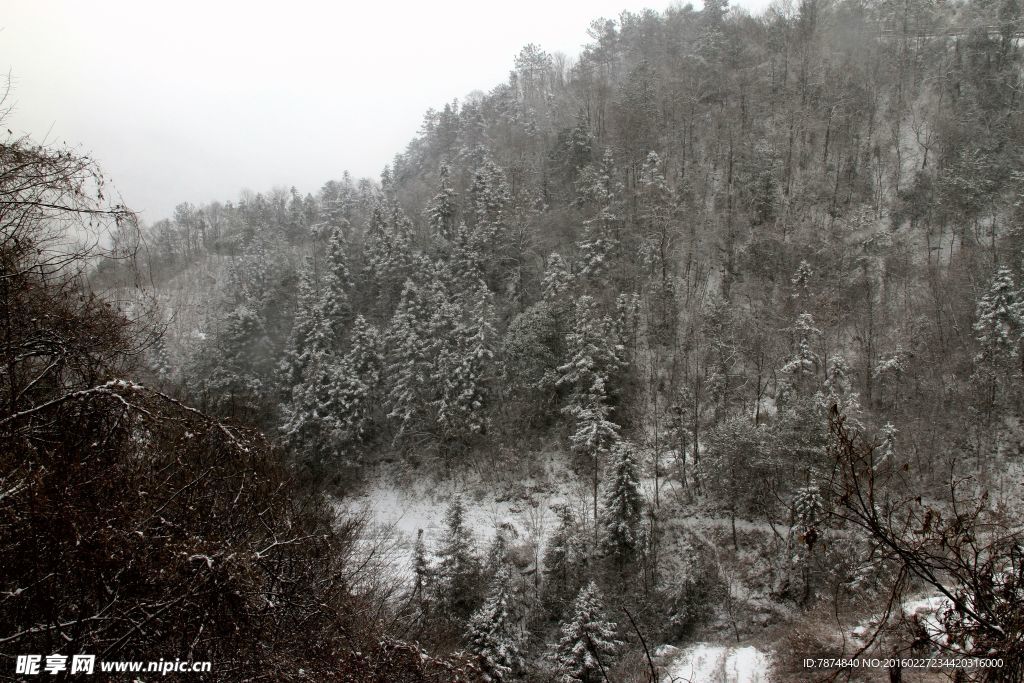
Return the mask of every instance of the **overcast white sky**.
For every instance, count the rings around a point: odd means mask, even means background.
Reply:
[[[147,223],[166,217],[177,203],[235,199],[242,188],[263,191],[275,186],[294,186],[309,193],[347,169],[355,176],[375,176],[418,130],[425,110],[478,89],[486,91],[506,79],[520,48],[530,42],[574,57],[587,39],[586,30],[592,18],[617,16],[621,10],[664,9],[670,0],[422,0],[418,2],[279,0],[275,2],[80,0],[0,0],[0,66],[12,75],[14,112],[4,124],[16,132],[74,145],[98,159],[129,206],[141,212]],[[756,12],[767,0],[735,2]]]

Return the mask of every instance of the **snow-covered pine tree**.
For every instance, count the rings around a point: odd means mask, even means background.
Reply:
[[[302,356],[299,360],[302,370],[300,381],[292,390],[292,401],[285,407],[282,431],[286,440],[310,463],[321,464],[333,459],[337,452],[340,434],[340,426],[338,420],[337,392],[336,343],[331,325],[326,319],[320,307],[314,307],[311,316],[311,330],[305,342]]]
[[[477,603],[479,591],[480,562],[474,551],[474,543],[472,534],[465,521],[465,508],[461,497],[457,496],[452,499],[446,512],[444,533],[438,553],[437,580],[435,584],[435,601],[443,617],[454,623],[466,618]]]
[[[485,266],[482,255],[474,244],[467,227],[465,223],[460,222],[456,228],[452,240],[452,248],[450,262],[444,265],[450,269],[450,280],[453,292],[468,292],[474,290],[479,282],[486,277]]]
[[[423,399],[427,402],[428,428],[439,443],[453,443],[457,441],[456,394],[457,379],[456,370],[461,366],[467,336],[465,328],[467,290],[460,284],[456,284],[449,264],[443,259],[423,263],[423,272],[427,273],[423,294],[428,315],[424,337],[424,357],[429,359],[426,369],[427,382],[423,390]],[[479,281],[472,282],[474,291]]]
[[[1016,289],[1010,268],[1000,267],[994,275],[988,291],[978,301],[974,329],[979,346],[979,350],[974,359],[975,370],[974,378],[979,389],[979,397],[985,419],[985,426],[982,433],[996,447],[1003,441],[1002,428],[998,418],[1020,393],[1019,387],[1021,374],[1024,369],[1024,356],[1021,352],[1021,347],[1024,342],[1024,293]],[[1007,377],[1012,377],[1015,381],[1002,381]]]
[[[805,260],[801,260],[791,282],[794,289],[792,297],[797,300],[800,304],[805,305],[809,302],[810,296],[810,285],[813,275],[813,270],[809,263]]]
[[[482,680],[492,682],[512,680],[523,665],[523,660],[519,645],[520,637],[510,570],[507,565],[501,565],[491,582],[488,594],[483,604],[469,619],[467,636],[469,648],[482,672]]]
[[[315,227],[319,231],[337,229],[349,225],[355,205],[355,189],[347,172],[341,181],[329,181],[324,185],[319,194],[320,200],[318,210],[321,223]]]
[[[570,133],[565,143],[568,150],[568,159],[571,171],[570,177],[574,178],[591,160],[594,142],[585,110],[580,109],[576,118],[576,124]]]
[[[566,345],[570,360],[558,369],[560,374],[559,385],[572,387],[573,391],[585,393],[590,391],[595,379],[599,378],[606,384],[619,372],[623,369],[623,348],[618,338],[616,327],[608,316],[601,316],[596,301],[591,297],[586,295],[579,298],[576,304],[574,327],[566,336]]]
[[[873,370],[873,374],[879,388],[879,401],[886,392],[887,387],[891,392],[891,406],[894,411],[898,410],[901,385],[906,367],[907,355],[901,345],[897,343],[894,351],[887,357],[879,361]]]
[[[432,236],[451,242],[455,236],[458,195],[451,186],[450,173],[448,164],[441,164],[439,171],[439,190],[428,203],[424,212]]]
[[[555,384],[558,378],[557,369],[564,355],[562,348],[565,335],[548,301],[540,301],[516,316],[509,324],[503,337],[500,358],[502,397],[502,428],[518,429],[518,417],[533,425],[551,422],[553,409],[557,405],[558,397]]]
[[[486,432],[486,415],[488,388],[488,377],[492,369],[497,334],[494,325],[495,314],[492,296],[486,286],[480,281],[472,306],[468,308],[469,316],[456,324],[453,343],[445,356],[448,362],[438,365],[443,368],[443,376],[437,378],[442,388],[442,394],[437,407],[437,419],[439,425],[449,438],[461,439],[473,434],[482,434]]]
[[[560,639],[553,653],[554,667],[560,681],[566,683],[596,683],[607,679],[607,672],[615,660],[623,643],[616,639],[617,625],[607,618],[602,596],[595,582],[591,581],[578,595],[572,609],[572,615],[560,626]]]
[[[383,168],[380,177],[380,183],[381,189],[385,196],[391,197],[394,193],[394,176],[390,163]]]
[[[657,280],[655,289],[665,295],[672,287],[670,275],[675,242],[677,237],[678,223],[672,219],[677,206],[677,198],[665,179],[663,163],[656,153],[651,151],[647,156],[640,174],[636,211],[638,221],[643,231],[641,247],[644,263],[648,266],[651,277]]]
[[[603,459],[619,437],[619,426],[609,419],[612,409],[608,400],[608,383],[611,377],[622,369],[622,346],[617,341],[613,325],[607,317],[599,318],[596,304],[590,296],[583,296],[577,301],[575,326],[565,339],[570,358],[569,362],[559,367],[557,385],[571,387],[572,393],[562,411],[574,420],[574,430],[570,437],[571,448],[586,460],[592,476],[594,519],[596,524],[598,517],[598,490]]]
[[[266,410],[263,401],[269,391],[261,369],[265,364],[269,366],[269,343],[263,318],[253,306],[243,303],[234,307],[219,321],[210,346],[200,360],[201,368],[209,368],[208,374],[202,382],[210,402],[217,410],[234,415],[260,415]],[[269,368],[266,374],[272,376]]]
[[[209,336],[201,351],[193,355],[192,375],[198,378],[202,393],[208,398],[209,406],[225,414],[252,420],[267,419],[273,414],[275,403],[270,395],[276,373],[277,353],[275,338],[270,329],[270,319],[282,293],[278,283],[286,277],[289,267],[284,256],[286,249],[279,234],[268,234],[267,230],[259,229],[253,232],[244,243],[242,254],[229,264],[222,290],[221,301],[210,325]]]
[[[598,521],[598,491],[605,457],[619,438],[619,426],[609,419],[612,409],[607,402],[607,395],[603,378],[598,375],[586,392],[575,394],[572,401],[563,411],[574,420],[574,431],[569,437],[572,450],[584,458],[590,471],[593,497],[594,522]]]
[[[387,223],[387,205],[384,199],[378,196],[375,200],[369,215],[362,242],[362,267],[361,278],[365,284],[379,290],[383,283],[383,273],[390,256],[389,230]]]
[[[812,315],[808,313],[800,313],[792,329],[795,348],[790,358],[780,370],[788,377],[788,386],[799,391],[806,391],[813,385],[815,377],[820,367],[820,358],[813,348],[814,343],[821,335],[821,331],[817,329]]]
[[[607,480],[605,498],[601,514],[601,550],[620,570],[635,561],[643,549],[643,531],[642,520],[644,501],[640,488],[639,469],[634,446],[627,442],[621,441],[612,448],[610,475]]]
[[[816,394],[816,400],[819,406],[825,414],[835,404],[840,414],[844,416],[849,427],[858,428],[862,426],[860,420],[861,408],[858,395],[852,388],[852,372],[846,360],[842,355],[837,354],[830,357],[826,366],[826,376],[823,389]]]
[[[650,215],[650,212],[659,212],[671,207],[672,199],[672,191],[665,179],[664,172],[664,165],[657,152],[651,151],[646,155],[640,175],[640,183],[643,189],[646,219],[649,225],[653,225],[657,223],[668,219],[668,215]]]
[[[289,239],[293,243],[297,243],[304,239],[308,236],[310,226],[304,198],[298,192],[294,186],[290,188],[290,197],[288,201],[286,229],[286,233]]]
[[[278,235],[270,234],[267,229],[255,231],[245,243],[240,258],[232,262],[228,270],[226,288],[228,297],[233,304],[245,304],[257,312],[269,293],[274,289],[273,284],[284,268],[283,255],[287,252]]]
[[[488,159],[475,171],[470,191],[474,221],[474,233],[480,235],[485,242],[495,237],[505,218],[505,212],[509,198],[509,189],[503,172],[492,160]]]
[[[430,595],[433,590],[433,582],[434,574],[429,561],[423,536],[423,530],[419,528],[414,546],[413,555],[413,585],[409,600],[413,613],[411,619],[414,624],[421,627],[427,624],[431,607],[430,602]]]
[[[594,206],[594,215],[584,223],[585,229],[584,235],[579,244],[581,259],[581,274],[593,281],[598,281],[608,273],[614,253],[618,250],[619,240],[618,234],[622,217],[621,200],[622,186],[614,177],[614,159],[610,148],[606,148],[602,159],[596,166],[588,167],[581,176],[580,199]]]
[[[820,490],[813,480],[808,485],[797,490],[793,502],[796,538],[804,545],[804,552],[793,559],[798,563],[801,575],[802,593],[800,600],[800,604],[807,604],[814,592],[811,559],[814,548],[821,535],[820,526],[824,510],[824,504]]]
[[[381,197],[373,208],[364,244],[364,262],[363,279],[375,293],[377,306],[386,314],[393,310],[399,300],[406,280],[413,275],[412,224],[397,203]]]
[[[805,544],[812,546],[821,533],[818,528],[824,508],[822,497],[818,486],[813,481],[807,485],[797,490],[793,504],[796,529]]]
[[[150,352],[150,366],[160,383],[166,383],[171,379],[172,373],[172,369],[164,335],[159,335],[154,341],[153,347]]]
[[[348,264],[348,247],[342,228],[334,228],[331,233],[328,242],[321,297],[323,314],[331,326],[336,341],[341,341],[351,320],[352,310],[350,295],[353,285]]]
[[[427,592],[431,583],[432,573],[427,556],[425,543],[423,537],[423,529],[417,530],[417,537],[414,546],[413,571],[414,577],[413,596],[422,600]]]
[[[574,298],[577,282],[565,258],[557,252],[552,252],[547,259],[544,273],[542,277],[542,300],[560,338],[565,336],[572,323],[574,314]]]
[[[507,250],[510,245],[509,224],[509,211],[510,191],[503,172],[491,159],[487,158],[475,172],[469,192],[472,209],[468,244],[474,252],[480,256],[481,264],[487,280],[496,290],[502,281],[502,264],[508,256]]]
[[[291,401],[293,388],[301,382],[306,358],[305,346],[312,333],[313,325],[313,311],[320,306],[320,298],[314,283],[312,267],[308,264],[299,274],[298,296],[295,315],[288,341],[285,347],[283,357],[278,366],[277,377],[281,392],[282,402],[286,404]]]
[[[618,342],[626,353],[634,352],[638,341],[640,321],[640,296],[635,293],[628,293],[622,292],[616,299],[616,312],[615,327]]]
[[[341,439],[348,443],[364,441],[373,433],[375,416],[379,399],[378,393],[383,363],[379,331],[358,314],[352,325],[349,350],[339,364],[337,374],[337,416],[342,432]]]
[[[1001,266],[994,275],[988,291],[978,301],[974,328],[981,351],[975,356],[975,363],[982,372],[997,373],[1008,370],[1017,371],[1016,362],[1020,356],[1020,349],[1024,336],[1024,298],[1015,287],[1011,270]]]
[[[410,279],[406,281],[399,303],[387,332],[386,340],[387,358],[388,393],[386,403],[389,410],[388,416],[397,424],[395,440],[404,436],[422,417],[428,406],[428,399],[425,395],[431,371],[427,350],[429,345],[429,323],[432,316],[428,309],[426,296],[419,286]]]
[[[572,288],[572,276],[565,260],[558,252],[553,252],[548,256],[542,280],[542,292],[543,300],[554,305],[561,305],[567,302],[567,297]]]
[[[882,428],[881,432],[882,438],[882,442],[879,451],[879,457],[875,464],[876,468],[877,467],[894,458],[895,452],[896,437],[899,432],[891,422],[887,422]]]
[[[544,569],[544,589],[545,603],[550,606],[555,616],[560,616],[564,608],[564,604],[574,598],[582,584],[582,576],[588,559],[581,529],[570,508],[563,503],[552,507],[558,519],[558,525],[552,533],[547,542],[543,559]]]

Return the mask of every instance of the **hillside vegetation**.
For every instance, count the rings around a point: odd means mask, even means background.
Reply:
[[[282,446],[295,473],[341,499],[380,478],[436,482],[466,479],[534,506],[549,495],[556,520],[538,541],[499,532],[485,549],[466,530],[464,502],[453,500],[437,547],[416,543],[409,593],[393,605],[396,620],[435,651],[468,649],[490,680],[648,680],[645,645],[686,642],[701,633],[734,642],[761,639],[777,652],[774,675],[801,680],[800,657],[844,654],[998,654],[1003,669],[967,671],[971,677],[1017,680],[1024,670],[1021,526],[1024,371],[1024,198],[1021,9],[1015,0],[966,2],[815,0],[777,4],[757,17],[710,0],[701,11],[681,6],[592,22],[590,44],[577,56],[551,55],[530,44],[516,57],[508,81],[426,113],[420,132],[376,180],[332,179],[314,196],[279,190],[203,206],[179,205],[173,218],[149,226],[139,252],[156,318],[166,331],[147,353],[148,380],[214,414],[257,425]],[[897,606],[911,592],[947,599],[931,633]],[[123,267],[100,267],[92,281],[129,291]],[[837,615],[851,628],[867,620],[873,637],[847,639]]]

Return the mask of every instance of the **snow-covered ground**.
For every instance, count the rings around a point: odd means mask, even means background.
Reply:
[[[436,551],[443,537],[446,511],[453,497],[458,494],[464,499],[466,523],[478,540],[481,549],[485,549],[500,528],[516,543],[526,545],[537,560],[543,555],[544,540],[559,521],[552,507],[569,504],[581,518],[591,514],[588,486],[567,485],[551,487],[545,493],[512,499],[501,499],[495,495],[473,495],[472,489],[454,484],[401,486],[377,481],[360,495],[338,504],[340,510],[365,514],[369,522],[366,541],[369,552],[391,566],[405,582],[411,578],[413,546],[418,531],[422,529],[428,553]],[[768,683],[771,660],[767,653],[755,647],[698,643],[682,648],[666,645],[659,648],[654,658],[666,673],[662,683]],[[678,523],[701,537],[714,530],[726,533],[732,522],[726,518],[702,516],[697,518],[686,517]],[[737,530],[771,534],[768,524],[736,519]],[[642,483],[646,495],[653,498],[653,479],[645,478]],[[383,537],[388,537],[387,552],[381,553],[378,545]]]
[[[769,683],[770,655],[753,646],[734,647],[703,643],[697,643],[684,649],[667,664],[663,683]]]
[[[445,514],[457,491],[444,491],[408,490],[379,483],[346,504],[349,511],[366,513],[372,525],[391,527],[399,537],[413,541],[421,528],[427,544],[440,538],[443,530]],[[557,521],[551,509],[554,499],[535,504],[524,501],[497,500],[491,499],[477,500],[467,495],[462,495],[467,525],[483,544],[493,538],[499,527],[510,528],[521,538],[544,532]]]
[[[930,636],[937,641],[946,637],[945,630],[941,622],[943,613],[951,607],[951,601],[943,595],[931,595],[904,604],[904,613],[909,617],[916,617],[919,622]]]
[[[931,638],[939,642],[944,636],[944,630],[940,620],[941,614],[950,607],[950,601],[944,595],[934,594],[909,600],[903,603],[902,608],[903,615],[909,619],[915,619],[924,628]],[[877,628],[882,619],[882,615],[875,615],[856,626],[850,633],[856,642],[862,643],[867,636]]]
[[[428,556],[434,554],[440,546],[445,529],[445,516],[453,497],[460,494],[465,508],[465,523],[477,540],[479,549],[484,553],[500,528],[512,545],[526,545],[538,559],[542,554],[545,539],[557,523],[557,517],[551,506],[567,502],[563,496],[548,495],[538,500],[498,500],[489,496],[478,498],[453,486],[429,488],[420,485],[411,489],[377,482],[357,497],[338,503],[339,510],[348,513],[364,514],[369,522],[364,541],[368,551],[380,556],[379,544],[386,537],[389,551],[387,556],[392,568],[408,579],[412,576],[413,548],[418,532],[422,530]]]

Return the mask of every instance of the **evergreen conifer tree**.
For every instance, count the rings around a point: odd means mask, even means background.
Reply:
[[[523,661],[519,646],[519,638],[510,569],[503,564],[496,573],[491,583],[489,592],[483,604],[470,618],[468,628],[469,649],[480,667],[483,681],[495,682],[512,680],[516,671],[522,667]]]
[[[442,388],[442,393],[438,403],[437,420],[442,429],[451,436],[464,437],[470,434],[483,434],[486,430],[487,382],[493,361],[497,334],[494,328],[494,308],[491,295],[482,281],[477,288],[475,301],[469,311],[469,316],[455,325],[452,343],[444,356],[447,362],[437,364],[442,370],[442,376],[436,378]]]
[[[383,360],[380,347],[381,343],[379,332],[360,315],[353,321],[349,350],[339,363],[337,375],[337,395],[338,419],[342,433],[342,439],[347,442],[365,441],[372,433],[378,400],[378,389],[381,378]]]
[[[1015,287],[1011,271],[1005,267],[1000,267],[994,275],[989,290],[978,300],[974,329],[977,334],[980,351],[974,361],[982,372],[995,373],[1007,370],[1016,371],[1015,363],[1019,357],[1021,343],[1024,339],[1024,302],[1019,291]]]
[[[434,586],[433,582],[434,574],[427,555],[426,547],[423,537],[423,529],[418,529],[413,551],[413,586],[409,599],[413,613],[411,619],[416,626],[423,627],[428,625],[431,609],[430,596]]]
[[[586,546],[583,542],[580,526],[575,519],[570,508],[564,504],[553,507],[558,519],[558,525],[553,532],[546,545],[543,561],[544,567],[544,590],[546,602],[551,606],[556,614],[560,614],[564,603],[573,599],[581,586],[581,576],[587,562]]]
[[[640,487],[638,465],[632,443],[618,442],[612,450],[610,474],[601,517],[602,532],[601,545],[603,553],[621,569],[635,560],[643,547],[643,535],[642,518],[644,502]]]
[[[336,454],[340,436],[335,348],[336,344],[332,329],[320,307],[314,307],[310,319],[311,329],[299,361],[302,371],[299,383],[293,388],[291,402],[284,408],[285,419],[282,429],[287,441],[303,454],[307,462],[321,464],[333,458]]]
[[[613,663],[623,643],[615,638],[617,625],[607,618],[601,594],[596,584],[592,581],[580,591],[573,606],[571,616],[561,624],[560,638],[553,654],[555,669],[560,681],[567,683],[596,683],[607,679],[607,672]]]
[[[465,508],[461,498],[457,495],[451,502],[446,512],[444,533],[438,555],[436,590],[436,602],[443,616],[450,621],[459,621],[467,617],[475,604],[479,593],[478,581],[480,574],[480,562],[473,550],[473,538],[465,519]]]
[[[439,190],[428,203],[424,213],[430,228],[431,234],[449,242],[453,240],[455,236],[458,195],[451,186],[450,173],[448,164],[442,164],[439,171]]]
[[[619,230],[622,219],[621,210],[621,184],[614,179],[614,160],[610,147],[606,149],[601,161],[596,167],[590,167],[580,180],[584,183],[582,197],[595,206],[595,215],[585,222],[585,234],[579,245],[582,265],[581,274],[595,282],[606,275],[611,267],[611,261],[619,246]]]
[[[810,295],[810,282],[813,276],[813,270],[809,263],[805,260],[801,260],[795,273],[791,281],[794,291],[792,297],[805,305],[808,303]]]
[[[570,358],[569,362],[559,367],[557,385],[571,387],[572,392],[563,412],[573,419],[575,427],[570,439],[572,449],[586,459],[591,470],[595,523],[598,517],[598,489],[603,459],[619,437],[619,426],[609,419],[612,411],[608,398],[608,383],[613,374],[621,370],[623,349],[617,342],[612,323],[608,318],[599,318],[596,304],[590,296],[582,296],[577,303],[574,330],[567,335],[566,343]]]
[[[282,399],[286,403],[291,400],[293,388],[300,383],[303,374],[306,358],[305,348],[313,330],[313,312],[320,306],[320,299],[313,280],[313,273],[310,266],[300,270],[296,312],[289,338],[284,350],[283,357],[279,364],[277,373]]]
[[[544,300],[555,305],[564,304],[572,286],[572,277],[565,259],[558,252],[552,252],[548,257],[542,280],[542,294]]]
[[[165,337],[162,335],[156,338],[151,354],[150,365],[155,374],[158,381],[162,383],[166,383],[171,379],[172,373],[172,369],[166,344]]]
[[[334,228],[329,236],[321,297],[322,307],[325,317],[332,328],[332,332],[336,341],[341,341],[351,320],[352,310],[350,295],[353,285],[348,265],[348,248],[342,228]]]
[[[427,306],[427,299],[420,287],[411,280],[407,280],[398,305],[388,330],[386,338],[388,387],[387,406],[389,410],[388,417],[397,423],[395,439],[400,438],[423,417],[428,406],[424,395],[431,369],[427,353],[429,342],[428,327],[431,316]]]
[[[414,255],[412,241],[412,224],[397,203],[391,200],[379,198],[373,208],[364,243],[364,263],[363,278],[375,294],[377,306],[386,315],[392,311],[399,300],[405,283],[413,274]]]
[[[815,326],[813,316],[808,313],[801,313],[797,318],[793,331],[795,346],[794,351],[790,358],[780,370],[789,377],[789,386],[799,391],[806,391],[813,384],[814,378],[819,369],[821,360],[813,349],[814,342],[822,334]]]

